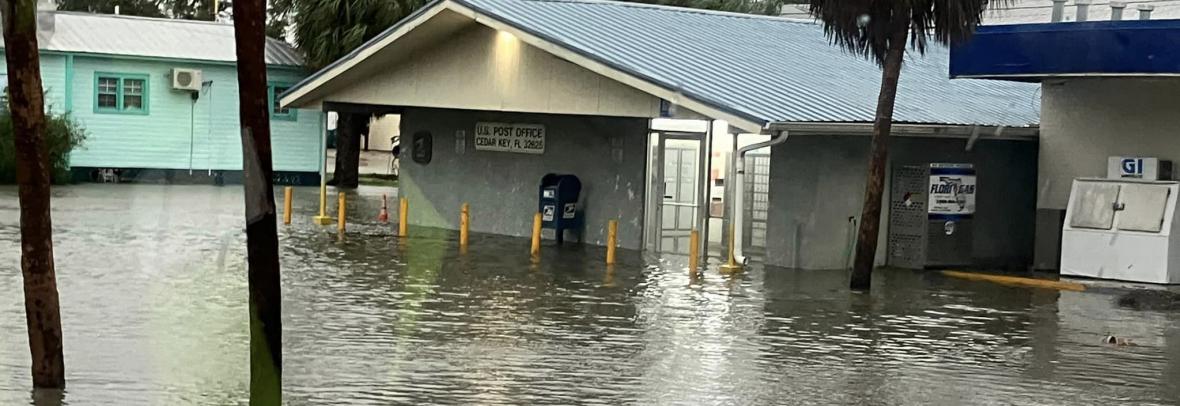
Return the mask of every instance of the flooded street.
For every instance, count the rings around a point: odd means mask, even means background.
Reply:
[[[754,268],[732,280],[710,271],[698,283],[689,283],[683,258],[658,258],[624,250],[613,272],[602,265],[603,248],[545,245],[540,264],[530,263],[527,240],[473,234],[469,253],[459,255],[455,233],[411,228],[414,237],[401,244],[391,236],[395,226],[374,224],[382,190],[366,190],[351,202],[349,234],[340,240],[332,227],[313,226],[315,188],[296,191],[294,224],[280,228],[283,267],[284,397],[290,405],[359,404],[867,404],[1092,405],[1180,403],[1180,312],[1139,311],[1116,307],[1120,289],[1062,292],[952,279],[930,272],[878,270],[871,295],[848,293],[845,272]],[[43,404],[96,405],[245,405],[248,397],[247,294],[241,187],[231,186],[82,185],[55,189],[54,214],[56,254],[64,336],[67,390],[55,396],[32,395],[19,262],[18,210],[15,187],[0,187],[0,405]],[[1130,338],[1137,346],[1115,347],[1099,342],[1108,333]]]

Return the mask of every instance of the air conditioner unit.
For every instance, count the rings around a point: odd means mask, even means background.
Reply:
[[[172,87],[174,90],[195,91],[200,91],[202,86],[202,71],[195,69],[173,68],[171,76],[172,78]]]

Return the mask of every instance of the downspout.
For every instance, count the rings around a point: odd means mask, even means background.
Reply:
[[[207,146],[205,149],[207,173],[207,176],[212,176],[213,158],[212,148],[213,142],[213,123],[215,107],[214,86],[214,82],[212,80],[202,83],[208,85],[208,96],[209,102],[208,106],[207,131]]]
[[[64,92],[64,108],[66,113],[72,113],[73,109],[73,101],[74,61],[74,55],[72,54],[66,54],[64,64],[65,75]]]
[[[64,68],[65,81],[64,86],[64,108],[67,115],[72,116],[73,109],[74,87],[74,54],[70,53],[65,55]],[[66,157],[66,167],[70,169],[73,151],[69,151]]]
[[[734,198],[731,207],[732,212],[730,217],[734,231],[732,241],[734,258],[737,263],[744,264],[748,263],[748,258],[743,255],[744,213],[744,175],[745,171],[744,158],[745,154],[751,151],[781,144],[786,141],[789,135],[788,131],[784,130],[779,132],[778,136],[764,142],[752,144],[738,149],[735,155],[734,163],[732,172],[734,183]]]

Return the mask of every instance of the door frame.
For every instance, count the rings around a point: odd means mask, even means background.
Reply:
[[[696,188],[693,200],[695,207],[695,227],[700,234],[700,252],[704,253],[703,249],[707,244],[708,201],[711,188],[709,184],[712,121],[709,121],[706,132],[671,131],[655,130],[650,131],[647,145],[650,155],[647,160],[649,165],[647,178],[648,198],[645,213],[644,249],[662,254],[663,207],[666,194],[665,170],[666,156],[666,141],[670,139],[694,141],[698,143],[696,162]]]

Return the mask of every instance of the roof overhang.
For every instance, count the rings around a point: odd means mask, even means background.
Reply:
[[[1059,77],[1180,77],[1180,38],[1180,20],[1127,20],[1123,21],[1108,21],[980,26],[971,40],[951,48],[950,73],[951,78],[980,78],[1032,82]]]
[[[447,39],[442,30],[433,34],[424,28],[434,19],[452,19],[457,15],[494,29],[512,34],[523,42],[590,71],[703,115],[712,119],[725,120],[732,126],[748,132],[760,133],[766,130],[766,121],[700,99],[687,94],[684,90],[669,86],[620,68],[592,55],[579,52],[551,38],[546,37],[528,28],[506,22],[461,0],[436,0],[400,22],[347,55],[298,83],[280,97],[280,103],[287,107],[302,108],[311,107],[329,99],[332,92],[350,81],[361,80],[368,69],[363,68],[364,62],[380,52],[398,52],[397,47],[407,38],[420,29],[427,31],[426,41],[439,41]]]
[[[995,125],[914,124],[902,123],[893,123],[891,127],[890,136],[974,139],[1004,140],[1035,141],[1039,135],[1039,126],[1014,127]],[[815,122],[776,122],[767,126],[770,131],[788,131],[792,136],[799,135],[871,135],[873,130],[873,123]]]

